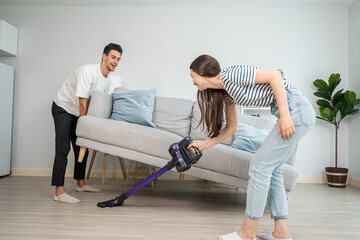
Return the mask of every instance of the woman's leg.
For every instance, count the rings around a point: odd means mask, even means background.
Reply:
[[[273,173],[271,181],[270,188],[268,195],[268,203],[270,210],[272,219],[275,219],[275,231],[272,233],[275,238],[284,239],[290,238],[290,233],[288,225],[288,208],[286,196],[286,192],[284,187],[282,171],[283,169],[283,165],[276,168]]]
[[[270,189],[276,194],[279,199],[286,199],[286,194],[282,183],[282,179],[278,182],[278,178],[282,178],[282,174],[278,172],[279,176],[275,176],[275,180],[273,174],[276,169],[280,170],[292,152],[297,143],[293,137],[286,141],[281,136],[278,132],[278,124],[276,124],[255,155],[253,160],[250,162],[249,173],[250,178],[248,183],[247,196],[246,215],[250,218],[258,220],[262,218]],[[285,211],[282,217],[287,217],[287,211]]]
[[[256,230],[259,222],[263,215],[270,189],[273,189],[280,195],[276,197],[285,198],[285,206],[286,204],[286,194],[283,184],[273,180],[273,174],[276,169],[282,169],[282,166],[286,161],[292,152],[297,143],[292,139],[285,141],[278,132],[278,124],[276,124],[255,155],[253,160],[250,162],[249,173],[250,178],[248,185],[247,193],[246,216],[242,228],[237,233],[243,238],[254,238],[256,235]],[[283,213],[283,217],[288,217],[287,208]],[[278,188],[284,191],[277,191]]]
[[[250,164],[249,173],[250,178],[247,193],[247,200],[246,213],[247,217],[257,221],[262,218],[267,199],[268,199],[272,217],[276,219],[275,223],[278,230],[284,232],[289,232],[288,227],[288,212],[285,189],[283,183],[282,170],[283,166],[300,140],[311,128],[315,122],[315,114],[313,108],[307,99],[297,93],[288,93],[288,99],[290,112],[296,129],[296,132],[289,140],[285,141],[278,132],[278,122],[274,127],[256,154]],[[247,227],[251,222],[246,218],[244,222],[243,227],[240,232],[246,232],[251,228]]]

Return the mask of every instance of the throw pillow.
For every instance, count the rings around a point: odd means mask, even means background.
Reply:
[[[155,99],[155,104],[153,116],[153,121],[157,128],[170,132],[177,134],[184,137],[188,136],[190,131],[190,118],[192,113],[192,109],[193,101],[186,99],[167,97],[161,97],[157,96]]]
[[[270,132],[272,130],[270,129],[261,129],[244,124],[238,122],[238,126],[237,131],[234,135],[234,140],[231,146],[231,147],[246,151],[253,153],[257,153],[256,152]]]
[[[154,105],[156,93],[156,89],[152,89],[150,90],[138,90],[118,92],[113,92],[112,94],[114,103],[113,106],[113,111],[111,117],[111,119],[120,121],[124,121],[147,126],[155,127],[155,125],[152,121],[152,117],[154,109]]]

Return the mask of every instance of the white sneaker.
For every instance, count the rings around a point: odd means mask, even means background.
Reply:
[[[231,232],[233,233],[224,234],[226,235],[219,236],[219,240],[242,240],[244,239],[240,238],[236,232]],[[256,240],[256,238],[255,238],[251,240]]]
[[[86,185],[83,187],[76,186],[76,191],[79,192],[101,192],[101,190],[96,188],[89,185]]]
[[[292,238],[280,239],[273,237],[272,233],[270,232],[266,233],[258,233],[257,236],[258,237],[262,240],[292,240]]]
[[[59,196],[54,195],[53,199],[56,201],[64,203],[76,203],[80,202],[80,200],[69,195],[70,194],[64,193],[60,195],[57,195]]]

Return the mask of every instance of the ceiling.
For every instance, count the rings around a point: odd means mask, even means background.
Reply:
[[[0,6],[157,6],[180,7],[203,7],[240,6],[313,6],[346,7],[350,6],[358,0],[0,0]]]

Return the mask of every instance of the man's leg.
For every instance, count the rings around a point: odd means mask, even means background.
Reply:
[[[76,135],[76,127],[78,118],[76,118],[76,123],[73,127],[71,133],[71,140],[74,151],[75,156],[74,173],[74,179],[78,180],[77,181],[77,184],[76,191],[82,192],[86,191],[87,192],[99,192],[102,190],[93,187],[87,184],[86,183],[84,179],[85,179],[86,166],[88,154],[88,149],[86,152],[82,162],[78,162],[80,148],[76,143],[77,136]]]
[[[70,135],[73,122],[71,115],[66,112],[65,110],[59,107],[53,102],[52,109],[52,113],[54,121],[55,129],[55,155],[53,167],[52,180],[52,186],[64,186],[64,178],[68,159],[67,158],[68,154],[70,150]]]
[[[67,163],[67,157],[70,150],[70,136],[72,125],[74,125],[73,116],[69,114],[63,109],[59,107],[53,102],[52,109],[52,114],[54,119],[55,131],[55,155],[53,167],[52,182],[52,186],[56,186],[54,200],[65,203],[75,203],[79,202],[79,200],[68,195],[65,191],[64,184],[64,180]]]
[[[76,119],[76,123],[71,130],[71,140],[72,146],[74,150],[75,159],[74,170],[74,179],[79,180],[84,180],[85,178],[86,166],[88,154],[88,149],[86,152],[82,162],[78,162],[80,148],[76,143],[77,136],[76,135],[76,129],[78,118]]]

